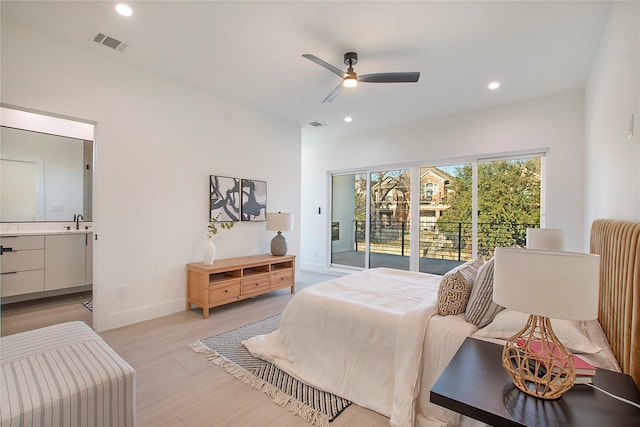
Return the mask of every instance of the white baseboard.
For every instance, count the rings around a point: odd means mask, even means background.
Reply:
[[[107,317],[107,323],[106,327],[101,329],[101,331],[120,327],[176,313],[185,310],[186,304],[185,299],[181,298],[152,305],[149,305],[132,309],[109,313]]]

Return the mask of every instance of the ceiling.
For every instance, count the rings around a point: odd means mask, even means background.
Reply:
[[[576,1],[558,2],[414,1],[410,2],[262,1],[128,1],[134,15],[128,18],[116,14],[113,1],[1,1],[1,5],[2,21],[12,21],[112,58],[166,77],[298,124],[306,131],[330,134],[354,132],[525,99],[584,87],[611,7],[611,2]],[[320,103],[341,82],[338,76],[303,58],[302,54],[311,53],[343,70],[343,54],[353,50],[360,55],[355,70],[358,74],[400,71],[420,71],[419,83],[378,84],[362,83],[353,89],[346,89],[331,103]],[[97,33],[106,34],[128,45],[121,53],[92,41]],[[486,85],[493,80],[501,81],[501,87],[493,92]],[[316,128],[308,126],[313,120],[328,126]],[[353,123],[344,123],[344,116],[353,116]]]

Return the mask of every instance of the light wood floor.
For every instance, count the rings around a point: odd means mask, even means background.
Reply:
[[[92,313],[82,305],[82,301],[92,300],[92,291],[77,293],[46,298],[30,301],[19,302],[2,305],[1,309],[2,313],[1,322],[1,335],[3,336],[43,327],[59,323],[77,320],[82,321],[92,327]]]
[[[157,426],[166,427],[246,426],[310,427],[303,419],[289,412],[287,408],[278,406],[262,392],[254,390],[190,349],[188,344],[202,338],[228,331],[282,312],[291,297],[289,290],[282,290],[225,306],[211,309],[209,318],[204,320],[200,308],[104,332],[100,334],[136,371],[137,401],[137,427]],[[361,426],[389,426],[389,419],[372,411],[351,404],[330,426],[332,427]],[[329,279],[333,276],[303,271],[297,278],[297,290]],[[6,318],[3,312],[3,332]]]

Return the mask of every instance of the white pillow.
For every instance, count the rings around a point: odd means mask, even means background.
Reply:
[[[585,333],[583,322],[577,321],[558,319],[551,319],[551,323],[553,331],[560,341],[570,350],[575,353],[596,353],[602,349],[588,339]],[[476,331],[474,335],[489,338],[507,339],[514,335],[523,328],[527,321],[528,315],[524,313],[512,310],[506,309],[498,313],[492,322],[485,327]]]
[[[466,321],[475,325],[480,328],[489,324],[504,307],[494,303],[492,299],[493,291],[494,263],[495,259],[493,257],[478,269],[469,299],[466,308]]]

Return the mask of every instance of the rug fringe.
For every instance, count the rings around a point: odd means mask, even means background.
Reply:
[[[319,427],[329,427],[329,417],[325,414],[316,410],[304,403],[283,392],[276,387],[258,378],[250,372],[236,364],[217,352],[207,347],[199,341],[189,344],[188,346],[197,353],[202,354],[211,362],[223,368],[234,377],[255,389],[263,392],[273,400],[277,404],[284,407],[288,405],[288,410],[308,422]]]

